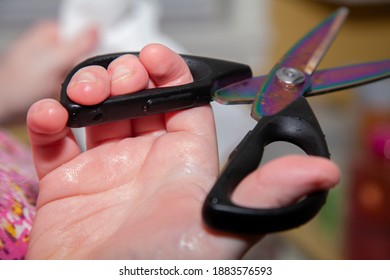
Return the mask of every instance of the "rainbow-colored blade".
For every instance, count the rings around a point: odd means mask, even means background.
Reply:
[[[390,59],[385,60],[345,66],[318,71],[312,76],[312,83],[311,90],[304,95],[308,96],[312,96],[336,91],[349,88],[354,87],[390,77]]]
[[[258,121],[262,116],[275,114],[284,108],[306,92],[310,87],[310,75],[313,73],[338,32],[348,13],[347,8],[340,8],[311,31],[293,46],[272,69],[256,95],[252,108],[251,116]],[[282,87],[275,76],[278,70],[285,67],[295,68],[306,75],[305,81],[301,86],[288,89]]]
[[[228,86],[215,91],[213,96],[213,100],[221,104],[226,105],[249,104],[253,104],[254,99],[257,93],[267,78],[264,74],[263,76],[253,77],[246,80],[234,83]]]
[[[335,68],[320,70],[316,71],[311,77],[312,82],[310,89],[303,94],[306,96],[313,96],[321,94],[333,92],[338,90],[350,88],[369,83],[390,77],[390,59],[366,63],[344,66]],[[232,84],[215,92],[214,96],[214,100],[222,104],[230,105],[241,104],[252,104],[255,97],[260,88],[262,88],[267,76],[263,75]]]

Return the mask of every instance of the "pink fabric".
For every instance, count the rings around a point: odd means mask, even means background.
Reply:
[[[35,204],[37,196],[38,182],[35,172],[30,151],[16,140],[12,138],[3,132],[0,132],[0,259],[24,259],[27,251],[29,236],[35,212]]]

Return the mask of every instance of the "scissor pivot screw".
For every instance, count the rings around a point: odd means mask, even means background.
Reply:
[[[295,87],[301,85],[305,80],[305,76],[303,72],[298,69],[290,67],[283,67],[276,72],[276,76],[278,80],[283,86],[288,87]]]

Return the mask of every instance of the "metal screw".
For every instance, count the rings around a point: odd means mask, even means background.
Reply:
[[[305,80],[305,76],[303,72],[298,69],[289,67],[285,67],[280,69],[276,72],[276,76],[279,82],[283,85],[287,87],[293,87],[301,85]]]

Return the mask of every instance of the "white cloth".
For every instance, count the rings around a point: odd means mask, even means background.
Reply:
[[[160,11],[158,1],[154,0],[145,0],[141,1],[133,0],[65,0],[60,4],[59,15],[59,20],[63,36],[69,38],[81,30],[90,25],[97,25],[99,29],[100,44],[96,52],[100,54],[124,51],[139,51],[141,48],[150,43],[161,43],[178,52],[183,52],[183,48],[162,33],[159,28]]]

